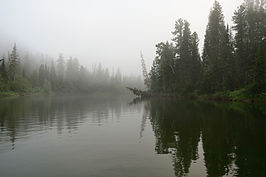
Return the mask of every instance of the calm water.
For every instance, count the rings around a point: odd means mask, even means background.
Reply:
[[[0,177],[14,177],[18,176],[33,177],[85,176],[98,177],[149,177],[200,176],[238,176],[242,177],[249,176],[261,177],[266,176],[266,105],[238,104],[218,104],[202,102],[192,102],[176,101],[164,99],[150,100],[139,102],[126,98],[121,98],[81,96],[67,97],[29,97],[0,100]]]

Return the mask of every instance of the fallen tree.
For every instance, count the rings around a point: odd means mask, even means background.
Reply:
[[[132,92],[132,93],[138,97],[144,98],[151,97],[151,96],[150,92],[141,90],[136,88],[135,88],[125,87]]]

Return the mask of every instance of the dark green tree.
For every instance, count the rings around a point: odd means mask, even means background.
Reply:
[[[196,32],[194,32],[191,36],[191,52],[193,64],[192,62],[191,80],[193,84],[194,82],[194,88],[198,88],[198,85],[200,81],[201,77],[202,69],[201,62],[201,58],[199,52],[199,47],[198,49],[199,41],[198,36]]]
[[[176,22],[174,32],[171,33],[174,35],[175,49],[176,53],[175,54],[175,85],[176,91],[182,94],[188,93],[193,91],[197,87],[200,77],[201,60],[200,57],[199,53],[198,46],[199,41],[197,33],[195,32],[191,35],[190,25],[186,20],[180,19]]]
[[[8,77],[6,68],[5,63],[5,57],[4,57],[0,60],[2,63],[1,62],[0,74],[4,82],[7,82],[8,81]]]
[[[258,93],[265,92],[266,90],[266,38],[264,38],[260,43],[257,50],[255,58],[255,66],[254,70],[255,80],[255,92]]]
[[[174,67],[174,62],[175,52],[173,44],[172,44],[168,42],[164,43],[160,43],[156,45],[157,49],[156,53],[157,53],[158,60],[160,60],[160,64],[159,71],[161,86],[161,91],[166,93],[169,92],[173,92],[174,80],[174,76],[175,72]]]
[[[203,56],[202,55],[203,61],[204,72],[203,85],[203,90],[206,92],[213,92],[225,90],[231,81],[229,77],[232,71],[229,67],[232,62],[233,58],[232,57],[232,49],[230,44],[228,31],[225,26],[224,21],[224,17],[222,13],[222,8],[218,1],[215,1],[213,7],[210,12],[208,25],[207,26],[204,43]]]
[[[238,76],[238,87],[243,87],[250,84],[256,84],[258,81],[259,73],[263,76],[262,69],[258,69],[264,67],[262,57],[263,59],[263,52],[261,51],[263,43],[263,41],[266,36],[266,23],[265,0],[246,0],[238,9],[235,13],[233,17],[234,26],[233,27],[236,33],[235,38],[236,57]],[[258,63],[260,63],[261,67],[258,67]],[[261,85],[261,80],[260,83],[257,85]]]
[[[232,29],[236,31],[235,38],[235,48],[236,56],[235,54],[236,60],[236,69],[238,73],[237,76],[237,83],[238,87],[242,87],[246,84],[248,79],[247,79],[249,67],[248,60],[248,49],[247,51],[248,44],[248,40],[247,36],[248,26],[246,19],[246,9],[244,5],[241,5],[238,9],[234,14],[233,19],[234,24],[235,24]]]
[[[16,80],[15,79],[16,74],[18,74],[20,69],[19,66],[20,62],[19,61],[19,56],[17,51],[16,44],[14,44],[13,49],[9,57],[8,72],[9,76],[12,81]]]
[[[153,92],[159,93],[160,91],[161,84],[160,81],[161,80],[160,77],[160,60],[157,56],[153,62],[149,75],[150,80],[151,84],[150,86],[150,90]]]

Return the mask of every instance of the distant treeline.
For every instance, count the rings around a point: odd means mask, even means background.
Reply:
[[[0,62],[0,92],[7,92],[11,91],[19,93],[26,93],[43,91],[47,93],[55,92],[60,93],[70,93],[74,92],[79,93],[105,92],[120,93],[124,91],[126,86],[136,87],[134,86],[143,87],[143,82],[140,77],[130,76],[123,76],[119,69],[115,71],[110,72],[107,68],[103,68],[101,64],[94,66],[89,69],[79,64],[78,59],[70,57],[69,59],[65,60],[62,54],[54,61],[51,57],[34,55],[27,53],[20,57],[16,45],[14,45],[12,52],[7,54],[7,58],[3,57]]]
[[[172,42],[160,43],[156,45],[157,49],[156,53],[157,55],[154,61],[148,78],[149,82],[148,86],[152,92],[159,93],[174,93],[184,95],[194,93],[207,94],[219,92],[237,90],[243,88],[247,89],[254,93],[266,93],[266,21],[265,0],[247,0],[234,12],[233,21],[234,26],[225,25],[224,16],[222,12],[222,8],[218,1],[215,1],[209,15],[209,21],[206,30],[203,52],[200,56],[198,46],[199,40],[196,32],[192,33],[190,30],[190,25],[186,20],[180,19],[175,23]]]

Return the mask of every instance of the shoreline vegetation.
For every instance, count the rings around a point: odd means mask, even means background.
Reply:
[[[131,88],[127,88],[139,97],[157,97],[157,96],[205,100],[221,101],[230,102],[234,101],[239,102],[266,102],[266,9],[264,1],[246,0],[236,9],[232,18],[233,23],[232,27],[225,23],[222,8],[218,1],[215,1],[210,11],[208,23],[206,29],[202,54],[199,53],[199,40],[196,32],[191,33],[189,21],[178,19],[175,24],[172,41],[162,42],[156,45],[156,56],[149,73],[146,70],[145,62],[141,54],[141,60],[144,79],[146,90]]]
[[[0,98],[5,97],[36,95],[40,94],[45,95],[83,94],[90,94],[102,92],[103,93],[109,92],[111,94],[121,94],[126,92],[125,86],[137,86],[142,89],[144,86],[140,76],[127,76],[122,74],[119,69],[110,71],[102,66],[101,64],[93,66],[89,68],[80,65],[78,59],[70,57],[66,60],[61,53],[55,62],[52,57],[41,55],[34,55],[28,52],[20,51],[19,55],[16,44],[14,44],[12,51],[7,53],[7,57],[3,56],[0,60]]]
[[[232,18],[233,22],[233,27],[225,24],[222,8],[218,1],[215,1],[211,9],[205,35],[202,55],[200,55],[199,48],[199,40],[196,32],[191,33],[189,21],[178,19],[175,24],[172,42],[162,42],[156,45],[156,56],[149,73],[147,70],[143,56],[141,53],[141,63],[146,91],[140,77],[130,77],[122,76],[120,70],[110,72],[100,64],[89,69],[79,64],[78,59],[70,57],[66,61],[61,53],[55,62],[50,56],[35,56],[29,53],[25,53],[20,57],[15,44],[11,53],[8,52],[7,57],[0,58],[0,97],[21,96],[39,94],[56,94],[81,93],[91,94],[97,92],[121,93],[126,93],[126,88],[139,97],[144,98],[160,96],[167,97],[199,99],[200,100],[229,101],[250,102],[266,102],[266,10],[264,1],[246,0],[236,10]]]
[[[212,94],[206,94],[198,95],[194,94],[186,95],[182,95],[170,93],[152,93],[148,91],[140,90],[136,88],[130,88],[126,88],[131,91],[135,96],[140,99],[144,99],[158,97],[170,98],[179,99],[203,100],[209,101],[226,102],[232,102],[253,103],[266,103],[266,93],[257,94],[253,94],[249,91],[247,89],[243,89],[231,91],[219,92]]]

